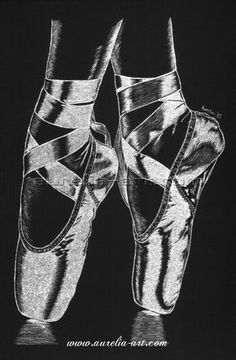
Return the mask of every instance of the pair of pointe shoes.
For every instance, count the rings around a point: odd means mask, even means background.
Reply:
[[[190,247],[193,220],[201,192],[224,146],[224,138],[217,121],[205,113],[192,111],[188,108],[183,96],[177,70],[155,78],[136,78],[115,74],[115,80],[120,118],[114,150],[111,145],[109,135],[105,125],[96,122],[93,109],[102,79],[66,81],[46,78],[28,128],[24,156],[24,169],[19,220],[19,237],[16,254],[15,275],[15,296],[19,311],[26,317],[46,321],[57,321],[63,316],[74,294],[82,271],[93,221],[98,207],[117,180],[124,202],[129,208],[132,220],[135,249],[132,283],[134,301],[142,307],[160,314],[169,314],[173,309],[179,295]]]

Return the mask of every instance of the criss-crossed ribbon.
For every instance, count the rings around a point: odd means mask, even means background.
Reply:
[[[164,188],[168,179],[171,170],[156,160],[142,153],[146,146],[155,139],[159,137],[168,127],[176,123],[179,117],[187,111],[186,105],[182,95],[179,79],[175,71],[156,78],[134,78],[118,75],[116,77],[117,93],[119,101],[120,109],[121,125],[130,112],[132,112],[147,105],[157,103],[156,109],[136,127],[130,132],[126,138],[122,136],[121,144],[124,158],[127,167],[140,177],[153,182]]]
[[[50,80],[46,79],[37,104],[34,111],[28,131],[27,141],[24,156],[24,174],[25,176],[34,171],[54,188],[68,197],[75,201],[81,186],[82,180],[79,176],[64,165],[60,161],[78,150],[88,142],[90,138],[90,133],[91,119],[93,112],[93,107],[100,81],[100,79],[81,81],[74,81]],[[40,143],[38,134],[42,128],[48,126],[63,131],[63,135],[54,138],[44,143]],[[92,126],[97,131],[103,133],[105,130],[101,124],[92,121]]]

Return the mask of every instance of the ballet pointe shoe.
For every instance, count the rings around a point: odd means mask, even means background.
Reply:
[[[190,251],[192,228],[195,214],[202,190],[210,176],[216,162],[224,148],[224,138],[217,121],[203,112],[193,111],[188,108],[184,99],[177,70],[171,72],[155,78],[136,78],[115,74],[115,79],[119,108],[120,121],[115,145],[119,162],[118,182],[121,194],[125,203],[130,211],[133,227],[135,250],[132,280],[132,285],[134,301],[142,307],[160,314],[167,314],[172,312],[179,296],[184,273]]]

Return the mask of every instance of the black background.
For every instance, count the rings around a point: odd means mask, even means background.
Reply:
[[[14,259],[17,236],[17,222],[22,169],[22,156],[26,129],[43,81],[50,34],[50,19],[58,7],[62,12],[71,2],[16,2],[1,2],[1,64],[2,76],[0,80],[1,92],[1,216],[2,224],[1,229],[2,281],[1,290],[2,332],[1,359],[28,359],[41,358],[44,351],[46,358],[59,359],[157,359],[163,355],[168,359],[233,359],[233,319],[235,299],[233,292],[234,251],[233,246],[235,242],[233,204],[234,166],[235,160],[232,148],[236,122],[234,108],[235,81],[234,54],[235,40],[233,31],[235,26],[234,9],[229,2],[199,1],[173,1],[172,14],[178,67],[185,97],[190,108],[200,110],[203,105],[222,114],[220,122],[226,141],[226,147],[202,195],[194,225],[191,252],[179,300],[173,313],[165,317],[163,321],[169,346],[165,349],[155,348],[111,348],[101,349],[65,348],[68,340],[115,340],[121,335],[125,341],[130,339],[133,321],[141,309],[133,303],[130,282],[132,268],[133,242],[130,216],[115,185],[100,208],[95,219],[84,269],[76,293],[65,316],[57,323],[53,325],[54,333],[59,343],[58,347],[28,346],[14,346],[14,340],[25,319],[18,313],[14,302],[13,283]],[[117,107],[111,68],[109,67],[103,83],[96,107],[97,121],[104,121],[114,138],[117,122]],[[113,16],[117,9],[100,2],[105,17]],[[135,6],[135,2],[127,1],[122,5],[124,10]],[[143,1],[144,15],[148,16],[149,1]],[[96,16],[96,4],[91,2],[91,11]],[[143,339],[148,338],[148,325],[143,331]]]

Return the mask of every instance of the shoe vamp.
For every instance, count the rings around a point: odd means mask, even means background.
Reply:
[[[52,178],[49,184],[40,173],[44,174],[41,168],[38,173],[35,171],[26,176],[23,183],[21,201],[21,218],[22,230],[27,241],[33,246],[42,247],[48,245],[60,232],[66,224],[69,219],[75,203],[73,200],[58,190],[63,189],[63,183],[66,179],[59,175],[56,180],[57,184],[54,183]],[[91,145],[88,143],[78,151],[59,162],[82,178],[88,161]],[[61,186],[57,183],[61,181]]]

